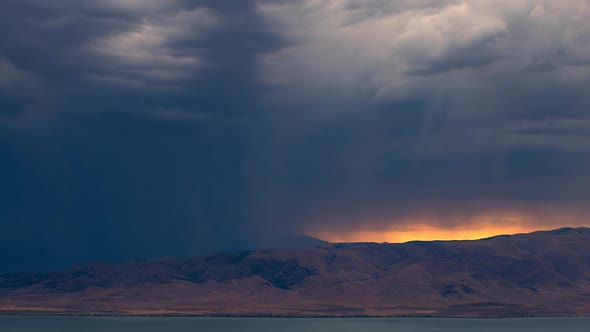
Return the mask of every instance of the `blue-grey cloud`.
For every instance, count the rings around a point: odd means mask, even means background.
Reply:
[[[316,229],[392,229],[419,221],[446,228],[478,221],[482,215],[518,215],[541,228],[561,223],[581,223],[588,198],[589,135],[590,31],[587,24],[590,8],[586,1],[515,1],[496,3],[475,0],[421,1],[297,1],[129,0],[75,1],[5,0],[0,5],[0,191],[0,247],[6,270],[52,269],[90,260],[111,260],[168,255],[190,255],[271,245],[273,238]]]

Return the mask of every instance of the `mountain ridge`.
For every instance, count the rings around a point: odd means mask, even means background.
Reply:
[[[329,243],[314,248],[247,251],[183,259],[171,258],[111,264],[94,264],[82,265],[63,272],[36,274],[0,274],[0,313],[161,315],[310,316],[421,316],[478,317],[555,316],[590,315],[590,228],[569,228],[524,234],[501,235],[478,240],[436,241],[414,241],[403,243]]]

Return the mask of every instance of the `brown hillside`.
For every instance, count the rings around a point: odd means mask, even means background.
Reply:
[[[400,244],[353,243],[330,244],[315,248],[294,250],[270,250],[217,255],[190,259],[169,259],[112,264],[96,264],[81,266],[62,273],[0,275],[0,313],[172,314],[203,315],[373,316],[403,316],[408,315],[437,316],[498,317],[533,315],[551,316],[572,315],[590,315],[590,228],[566,228],[552,231],[496,237],[474,241],[413,242]]]

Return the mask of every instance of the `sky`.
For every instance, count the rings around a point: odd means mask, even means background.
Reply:
[[[436,239],[471,239],[494,235],[590,224],[590,31],[590,3],[586,0],[395,0],[102,0],[86,1],[2,0],[0,6],[0,259],[2,272],[56,270],[80,263],[171,256],[194,256],[215,252],[277,247],[300,233],[332,241],[358,241],[393,242]]]

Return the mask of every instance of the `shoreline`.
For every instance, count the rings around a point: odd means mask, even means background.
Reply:
[[[213,314],[133,314],[83,313],[42,313],[36,312],[20,313],[6,313],[0,312],[0,317],[37,317],[41,316],[48,317],[94,317],[117,318],[135,317],[148,318],[245,318],[258,319],[262,318],[273,319],[344,319],[348,318],[353,319],[397,319],[464,319],[491,320],[512,319],[535,318],[543,319],[560,318],[590,318],[590,315],[550,315],[546,316],[540,315],[502,316],[447,316],[425,315],[408,315],[390,316],[368,315],[332,315],[328,316],[324,315],[269,315],[263,314],[257,315]]]

